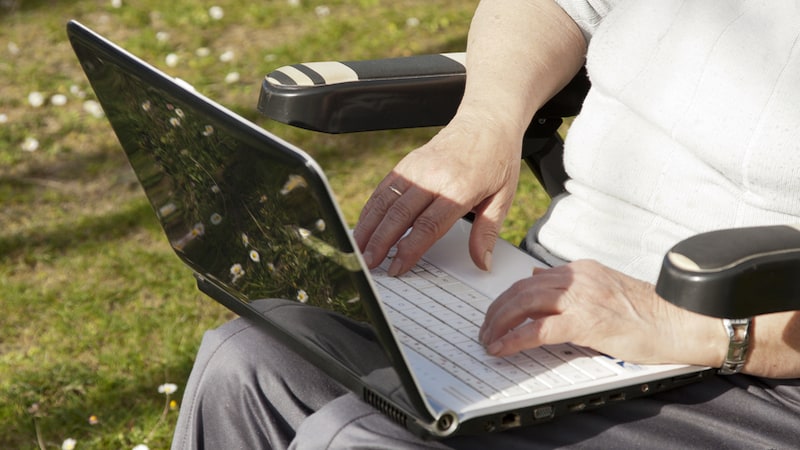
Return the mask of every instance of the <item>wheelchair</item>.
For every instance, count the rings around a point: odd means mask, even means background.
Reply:
[[[266,75],[261,88],[257,109],[270,119],[293,126],[333,134],[445,125],[454,115],[465,89],[465,53],[447,53],[358,61],[333,61],[300,63],[278,68]],[[679,242],[665,255],[655,291],[670,302],[701,314],[730,319],[744,319],[763,314],[800,309],[800,225],[779,225],[720,230],[700,234]],[[563,141],[557,131],[565,118],[577,115],[590,86],[585,69],[581,69],[567,86],[536,113],[524,136],[522,157],[550,197],[564,192]]]

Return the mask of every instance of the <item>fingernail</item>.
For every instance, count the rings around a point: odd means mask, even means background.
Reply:
[[[366,251],[362,256],[365,263],[367,267],[371,268],[372,266],[373,260],[373,256],[371,251]]]
[[[395,257],[392,261],[392,262],[388,270],[387,269],[387,274],[392,277],[398,276],[400,274],[403,267],[402,260],[398,259],[400,258]]]
[[[502,350],[503,349],[503,345],[502,341],[499,340],[494,342],[487,347],[487,353],[492,354],[490,355],[495,355],[499,354]]]
[[[486,271],[491,271],[492,265],[492,259],[493,257],[492,252],[487,250],[484,255],[484,265],[486,269]]]

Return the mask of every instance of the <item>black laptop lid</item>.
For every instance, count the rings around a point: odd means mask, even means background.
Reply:
[[[278,335],[351,388],[369,386],[402,410],[412,411],[416,417],[426,417],[426,410],[416,393],[409,399],[400,380],[411,381],[407,371],[399,374],[390,362],[400,357],[385,320],[372,320],[381,314],[340,214],[321,171],[307,155],[191,91],[73,21],[67,29],[74,50],[176,254],[197,273],[199,287],[240,314],[263,318]]]

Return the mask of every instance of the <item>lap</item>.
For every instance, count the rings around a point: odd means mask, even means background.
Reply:
[[[290,444],[293,448],[454,448],[463,449],[495,447],[509,448],[595,448],[665,447],[787,448],[796,446],[796,430],[800,429],[800,380],[770,381],[741,375],[717,378],[652,396],[560,418],[544,424],[490,435],[457,437],[441,441],[427,441],[414,436],[371,407],[257,326],[243,319],[237,319],[206,334],[185,393],[173,448],[202,448],[203,441],[230,449],[233,444],[253,448],[283,447]]]
[[[493,448],[516,449],[561,448],[742,448],[794,448],[797,443],[797,431],[800,426],[800,380],[770,382],[746,376],[717,378],[652,396],[559,418],[548,423],[494,434],[455,437],[438,442],[419,439],[349,393],[327,404],[302,423],[292,444],[294,448],[433,448],[476,449]]]

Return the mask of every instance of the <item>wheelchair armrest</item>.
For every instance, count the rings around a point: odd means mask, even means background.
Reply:
[[[669,251],[665,257],[656,287],[656,292],[667,300],[677,305],[702,314],[726,318],[743,318],[761,314],[800,309],[800,226],[764,226],[714,231],[697,235],[680,242]]]
[[[341,133],[445,125],[453,117],[463,95],[465,80],[464,53],[447,53],[361,61],[304,63],[281,67],[268,74],[263,81],[258,106],[260,112],[273,120],[303,128],[330,133]],[[573,116],[579,112],[589,84],[585,71],[581,71],[569,85],[540,110],[530,127],[535,128],[546,119]],[[538,132],[530,129],[528,135],[538,136],[550,132],[550,123],[547,131]]]

